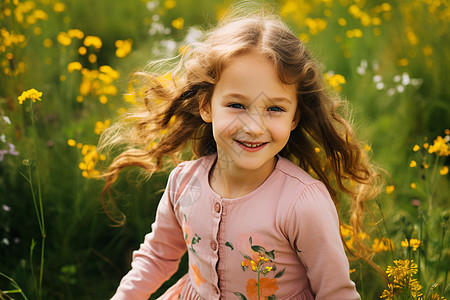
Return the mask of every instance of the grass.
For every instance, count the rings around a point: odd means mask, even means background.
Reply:
[[[111,297],[120,279],[128,270],[132,252],[149,231],[168,174],[160,174],[148,182],[141,182],[134,170],[122,176],[116,187],[116,201],[128,220],[125,226],[116,228],[104,213],[99,200],[102,182],[92,177],[102,158],[93,153],[99,137],[95,132],[97,122],[112,121],[130,105],[122,96],[127,90],[129,75],[157,57],[176,55],[191,27],[209,28],[229,5],[229,1],[210,1],[199,4],[194,1],[74,1],[58,2],[46,0],[24,2],[3,0],[0,9],[0,188],[0,299],[94,299]],[[279,0],[277,4],[285,21],[289,24],[323,65],[323,73],[342,75],[346,82],[334,86],[352,104],[356,131],[366,141],[369,155],[390,174],[386,178],[387,189],[373,205],[374,216],[367,225],[367,244],[378,249],[373,259],[383,270],[395,267],[393,260],[413,260],[418,264],[416,273],[408,269],[412,278],[419,279],[425,299],[439,299],[433,293],[449,297],[448,203],[449,183],[449,156],[428,152],[438,136],[447,137],[450,88],[448,81],[449,49],[449,8],[447,3],[433,0],[379,1],[336,0],[328,1]],[[390,290],[383,277],[361,261],[351,262],[351,275],[363,299],[376,299]],[[42,92],[42,102],[20,105],[16,97],[32,87]],[[133,40],[131,53],[117,58],[115,40]],[[81,38],[72,37],[70,45],[63,45],[57,38],[61,32],[69,33],[69,29],[79,29],[85,35]],[[85,46],[87,55],[79,52],[88,35],[100,37],[101,47]],[[70,62],[79,62],[84,68],[97,71],[90,79],[79,70],[68,71]],[[392,299],[415,299],[409,284]],[[420,240],[420,247],[402,246],[406,240]],[[187,272],[185,257],[174,279]],[[386,251],[387,245],[374,242],[392,240],[394,251]],[[183,17],[183,26],[173,27],[172,20]],[[79,89],[84,81],[92,84],[86,93]],[[114,87],[117,91],[94,89],[94,85]],[[172,284],[173,280],[163,286],[153,299]],[[105,64],[114,70],[103,73]],[[166,48],[172,42],[174,49]],[[67,145],[70,138],[75,144]],[[412,151],[416,144],[420,150]],[[413,159],[417,166],[410,166]]]

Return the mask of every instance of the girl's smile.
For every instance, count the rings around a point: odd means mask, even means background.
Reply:
[[[245,151],[254,152],[261,150],[267,143],[268,142],[263,143],[247,142],[235,140],[241,147],[241,148],[245,150]]]

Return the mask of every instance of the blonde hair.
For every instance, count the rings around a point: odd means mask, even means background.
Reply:
[[[326,186],[336,206],[339,206],[339,191],[349,195],[352,202],[350,221],[359,250],[350,252],[358,256],[367,256],[369,250],[357,237],[362,228],[363,215],[366,201],[376,196],[379,192],[378,181],[379,175],[370,163],[365,151],[355,135],[349,122],[338,112],[338,108],[345,108],[345,102],[336,97],[331,97],[324,88],[322,72],[303,44],[279,18],[271,14],[261,13],[257,14],[227,17],[213,30],[205,33],[204,40],[192,45],[184,52],[175,68],[164,76],[147,73],[137,74],[144,79],[143,94],[133,111],[107,130],[101,138],[100,145],[104,148],[120,145],[126,145],[125,149],[113,160],[104,176],[106,181],[102,196],[103,200],[123,168],[131,166],[140,166],[147,171],[148,177],[162,168],[166,156],[175,164],[179,161],[183,150],[187,147],[193,150],[194,157],[205,156],[217,152],[210,123],[206,123],[201,119],[199,110],[210,102],[215,85],[219,80],[223,66],[237,55],[254,51],[264,54],[274,63],[280,79],[284,84],[296,84],[300,121],[280,155],[289,159],[322,181]]]

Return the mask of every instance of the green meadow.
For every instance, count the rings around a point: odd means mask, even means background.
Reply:
[[[161,171],[146,182],[136,169],[125,170],[114,187],[113,195],[119,210],[128,218],[124,226],[117,226],[105,212],[100,199],[103,181],[98,177],[110,158],[96,151],[100,134],[136,102],[130,80],[134,72],[145,70],[149,62],[178,55],[189,44],[199,39],[201,31],[214,27],[233,1],[156,0],[152,1],[136,0],[41,0],[33,1],[1,0],[0,5],[0,299],[109,299],[130,267],[131,253],[138,248],[154,219],[156,208],[169,173]],[[351,277],[363,299],[447,299],[450,294],[449,266],[450,124],[450,8],[447,1],[433,0],[278,0],[273,3],[276,10],[321,63],[327,88],[349,102],[355,128],[372,160],[382,169],[385,183],[382,193],[368,205],[370,209],[361,238],[374,252],[367,261],[353,258],[349,252]],[[353,229],[348,225],[347,206],[344,200],[341,232],[348,246],[353,246]],[[180,269],[151,299],[155,299],[188,270],[184,257]]]

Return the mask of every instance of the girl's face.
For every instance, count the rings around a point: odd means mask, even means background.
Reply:
[[[273,63],[263,55],[253,52],[235,57],[225,65],[218,82],[216,83],[210,104],[201,111],[202,119],[206,122],[212,122],[213,135],[217,145],[218,159],[216,166],[223,169],[246,170],[260,171],[272,169],[276,154],[281,151],[288,141],[291,132],[298,124],[296,89],[294,85],[286,85],[280,81]]]

